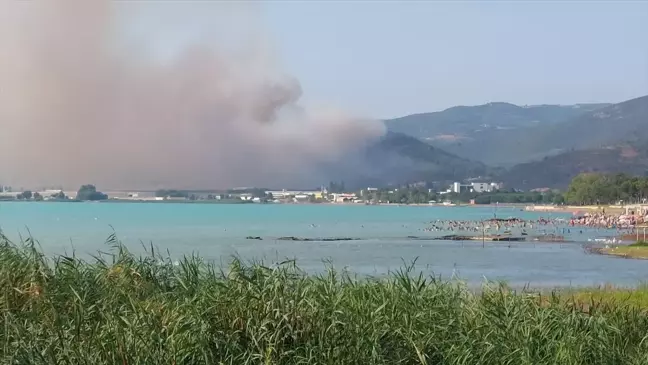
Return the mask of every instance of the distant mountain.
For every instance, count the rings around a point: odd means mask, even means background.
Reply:
[[[549,156],[539,161],[530,162],[517,165],[500,175],[499,179],[508,187],[528,190],[536,188],[566,188],[573,177],[583,172],[619,173],[621,172],[635,175],[648,176],[648,140],[639,140],[634,142],[589,149],[567,151],[554,156]]]
[[[526,189],[542,187],[566,187],[573,177],[582,172],[600,172],[613,173],[622,172],[644,176],[648,171],[648,95],[585,113],[569,121],[542,129],[517,139],[515,144],[508,146],[514,151],[523,151],[528,155],[545,156],[541,159],[516,165],[502,175],[501,179],[509,186]]]
[[[623,102],[585,113],[565,123],[552,126],[540,131],[531,138],[530,145],[539,153],[550,151],[565,151],[573,148],[578,149],[593,148],[626,142],[648,139],[648,95]]]
[[[564,106],[558,105],[548,105],[518,106],[513,104],[501,102],[496,102],[475,106],[457,106],[438,112],[416,114],[394,119],[387,120],[386,123],[390,131],[398,132],[426,140],[449,140],[453,136],[459,139],[477,136],[488,130],[496,130],[515,129],[563,122],[589,111],[595,110],[611,104],[584,104]]]
[[[522,107],[506,103],[494,103],[472,107],[453,107],[442,112],[416,115],[387,121],[388,133],[379,141],[367,148],[362,169],[354,167],[353,173],[366,181],[373,181],[377,184],[394,184],[417,181],[458,181],[469,177],[494,176],[510,187],[529,189],[545,187],[566,187],[572,178],[582,172],[621,172],[644,175],[648,169],[648,95],[616,104],[587,104],[570,106],[543,105]],[[484,161],[489,165],[509,165],[509,170],[488,168]],[[425,142],[410,135],[428,136]]]
[[[365,150],[361,162],[352,164],[352,168],[347,167],[346,178],[347,185],[358,186],[378,186],[397,185],[424,181],[431,182],[459,181],[469,177],[482,176],[490,172],[488,168],[482,163],[460,157],[430,145],[415,138],[399,133],[389,132]]]
[[[519,106],[508,103],[499,102],[476,106],[459,106],[450,108],[440,112],[417,114],[385,121],[389,131],[403,133],[433,143],[450,152],[469,159],[477,159],[486,163],[500,165],[512,164],[543,156],[542,152],[528,151],[524,148],[516,148],[516,141],[529,133],[559,125],[583,114],[609,106],[608,104],[547,105]]]

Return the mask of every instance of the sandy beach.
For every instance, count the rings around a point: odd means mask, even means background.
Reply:
[[[614,205],[596,206],[598,205],[580,206],[571,206],[563,205],[559,206],[553,205],[525,205],[525,211],[544,212],[576,213],[601,213],[605,212],[607,214],[625,214],[625,206]]]

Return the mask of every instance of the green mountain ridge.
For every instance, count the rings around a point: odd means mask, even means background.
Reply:
[[[396,185],[424,181],[430,182],[435,181],[451,181],[460,180],[489,173],[489,168],[483,163],[460,157],[407,135],[393,132],[389,132],[365,151],[365,169],[356,180],[362,181],[358,185]]]
[[[623,143],[597,148],[567,151],[554,156],[548,156],[541,160],[516,165],[499,176],[499,180],[503,181],[507,187],[516,188],[527,190],[538,188],[566,188],[571,180],[580,173],[587,172],[610,173],[624,173],[641,176],[648,176],[648,140],[641,140],[630,143]]]
[[[623,172],[636,175],[644,175],[648,169],[648,95],[615,104],[591,104],[568,106],[545,105],[524,107],[506,103],[492,103],[479,106],[457,106],[438,113],[428,113],[409,116],[392,120],[386,123],[391,132],[370,150],[374,153],[382,149],[381,159],[390,160],[387,176],[399,176],[429,181],[459,180],[476,176],[495,176],[496,180],[503,181],[507,186],[527,190],[546,187],[563,189],[575,175],[582,172],[603,172],[610,173]],[[422,134],[439,133],[435,139],[429,138],[424,142],[411,136],[417,126]],[[509,169],[491,168],[493,160],[509,165]],[[400,128],[406,132],[398,133],[392,130]],[[527,123],[532,118],[537,122]]]
[[[433,144],[449,152],[465,158],[476,159],[488,164],[497,165],[510,165],[543,157],[547,151],[528,148],[528,143],[518,143],[518,141],[525,141],[528,134],[533,134],[551,127],[557,127],[583,114],[609,106],[611,104],[542,105],[520,106],[503,102],[497,102],[474,106],[457,106],[439,112],[416,114],[384,121],[389,130],[409,135]]]
[[[627,173],[635,175],[645,175],[648,170],[648,96],[643,96],[586,113],[568,122],[556,125],[528,136],[520,142],[526,147],[526,150],[545,155],[543,159],[515,165],[502,175],[501,179],[509,186],[518,188],[565,187],[573,177],[582,172]]]
[[[634,141],[648,139],[648,95],[612,105],[582,114],[566,123],[552,126],[538,134],[533,136],[533,147],[539,152],[554,149],[560,149],[567,150],[572,148],[579,149],[595,148],[626,141]]]

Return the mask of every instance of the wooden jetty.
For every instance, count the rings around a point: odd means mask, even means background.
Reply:
[[[646,241],[648,238],[648,224],[644,223],[636,226],[629,232],[624,234],[620,234],[617,238],[622,241],[639,241],[641,240]]]
[[[533,236],[532,240],[534,241],[551,242],[568,242],[565,238],[565,237],[561,235],[551,234],[547,234],[543,235]]]

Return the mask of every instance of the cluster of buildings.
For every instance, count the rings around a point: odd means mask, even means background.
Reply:
[[[291,203],[326,202],[331,203],[357,203],[363,201],[354,193],[350,193],[346,192],[342,193],[328,193],[327,189],[315,190],[289,190],[284,189],[280,190],[269,190],[265,191],[265,196],[256,196],[251,193],[230,194],[230,198],[237,198],[245,201],[258,202]]]
[[[13,193],[12,188],[9,186],[0,185],[0,199],[6,199],[11,198],[16,196],[16,193]]]
[[[31,191],[31,195],[35,200],[37,196],[41,200],[59,200],[62,196],[69,197],[69,195],[59,189],[44,189],[46,190]],[[14,192],[10,187],[2,186],[0,189],[0,200],[10,200],[19,199],[19,196],[24,194],[22,191],[18,192]]]
[[[465,192],[478,193],[494,192],[503,188],[503,184],[494,182],[472,182],[464,184],[460,182],[455,182],[445,191],[439,193],[442,194],[457,193],[457,194]]]
[[[154,192],[106,192],[111,199],[120,200],[154,201],[173,200],[240,200],[252,203],[270,202],[281,203],[303,203],[316,202],[339,203],[364,203],[367,197],[378,191],[378,188],[370,187],[361,190],[358,194],[351,192],[340,192],[330,193],[323,187],[318,190],[265,190],[250,188],[233,189],[223,194],[195,192],[181,196],[160,196]],[[502,183],[490,182],[475,182],[453,182],[446,191],[439,191],[438,194],[461,193],[467,192],[476,193],[494,192],[503,188]],[[15,197],[16,193],[12,191],[11,187],[0,185],[0,197]],[[60,193],[60,190],[48,190],[39,193],[45,200]],[[63,192],[66,197],[73,199],[77,192]],[[399,189],[395,189],[387,193],[392,194]],[[428,193],[432,193],[434,189],[428,189]]]
[[[278,200],[293,199],[299,201],[307,201],[313,199],[324,199],[327,193],[325,189],[312,191],[304,191],[288,190],[282,189],[284,190],[269,190],[265,192],[267,196],[273,200]]]
[[[355,193],[333,193],[329,194],[326,189],[321,189],[322,190],[306,191],[275,190],[266,191],[266,196],[270,198],[274,202],[332,202],[336,203],[357,202],[358,198]]]

